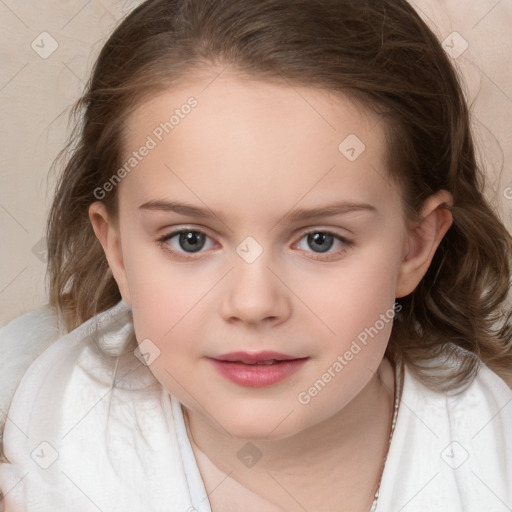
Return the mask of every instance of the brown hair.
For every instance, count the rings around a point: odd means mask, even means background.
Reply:
[[[88,206],[96,200],[93,191],[109,180],[122,163],[123,123],[130,112],[144,99],[171,86],[197,69],[228,66],[257,79],[321,88],[348,96],[373,109],[383,119],[389,144],[389,172],[401,188],[409,220],[415,219],[426,197],[443,188],[453,193],[453,224],[442,241],[426,275],[413,293],[399,300],[402,308],[395,320],[386,355],[402,355],[411,368],[429,387],[449,390],[471,381],[478,369],[480,359],[505,379],[512,378],[511,313],[506,301],[510,278],[511,237],[483,195],[483,176],[476,164],[468,110],[456,73],[435,35],[405,0],[170,0],[147,0],[124,19],[102,48],[84,95],[74,107],[73,114],[82,116],[60,158],[70,150],[71,154],[60,178],[48,222],[50,303],[61,313],[69,330],[117,303],[122,298],[88,218]],[[460,361],[447,373],[446,363],[432,364],[435,356],[460,354]],[[115,218],[117,211],[115,189],[102,200]]]

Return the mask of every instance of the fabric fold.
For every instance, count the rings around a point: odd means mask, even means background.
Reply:
[[[178,439],[170,396],[145,365],[134,354],[133,331],[130,327],[129,307],[121,301],[117,306],[93,318],[57,341],[35,360],[23,377],[13,398],[4,431],[4,451],[9,463],[0,465],[0,487],[5,496],[5,510],[9,512],[37,512],[61,510],[85,511],[185,511],[194,509],[187,479],[187,472],[198,491],[200,478],[197,466],[184,465],[181,455],[184,439]],[[209,512],[210,508],[203,503],[201,511]]]
[[[90,512],[212,512],[205,488],[187,433],[181,404],[158,382],[137,352],[130,307],[122,302],[94,317],[70,333],[56,340],[31,363],[19,384],[9,407],[3,435],[3,449],[8,462],[0,463],[0,490],[5,496],[3,507],[6,512],[53,512],[57,511]],[[402,397],[394,432],[382,478],[376,512],[430,512],[434,510],[450,512],[508,512],[512,507],[512,391],[500,377],[482,364],[476,378],[461,393],[442,393],[431,390],[415,377],[406,364],[404,368]],[[40,314],[34,316],[35,322],[42,322]],[[32,324],[29,332],[38,332]]]

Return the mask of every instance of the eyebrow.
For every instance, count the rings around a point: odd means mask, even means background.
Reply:
[[[304,220],[319,217],[326,217],[349,213],[356,211],[362,211],[377,212],[376,207],[367,203],[360,203],[344,201],[340,201],[322,207],[294,209],[284,215],[278,223],[283,223]],[[189,204],[177,201],[155,200],[151,200],[139,206],[139,209],[144,211],[160,211],[173,212],[202,219],[224,218],[223,214],[207,208],[202,208]]]

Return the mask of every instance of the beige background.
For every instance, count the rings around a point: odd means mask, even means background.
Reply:
[[[54,0],[45,2],[0,0],[0,156],[0,326],[20,314],[46,303],[44,248],[44,226],[54,182],[48,175],[51,163],[65,142],[70,130],[67,124],[67,115],[70,107],[80,94],[97,53],[119,19],[141,2],[137,0]],[[480,157],[485,166],[488,179],[488,195],[493,198],[508,227],[512,228],[512,187],[512,153],[512,0],[413,0],[413,4],[445,45],[464,77],[468,98],[471,104]]]

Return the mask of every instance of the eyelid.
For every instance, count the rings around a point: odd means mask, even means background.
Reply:
[[[184,231],[192,231],[201,233],[211,237],[210,232],[207,228],[196,226],[192,224],[180,224],[180,225],[169,227],[163,228],[158,231],[163,231],[161,238],[169,237],[170,235],[177,234]]]
[[[335,229],[342,229],[340,228],[327,227],[319,225],[320,226],[315,226],[311,228],[302,228],[296,231],[298,236],[299,234],[301,238],[306,235],[319,232],[329,234],[333,236],[344,240],[349,241],[349,237],[340,233]],[[342,231],[348,231],[346,228]]]

